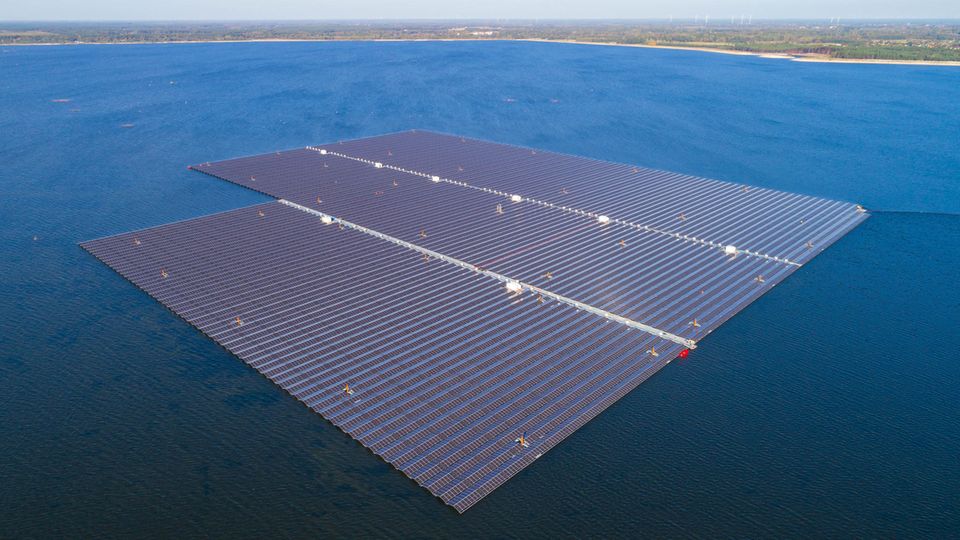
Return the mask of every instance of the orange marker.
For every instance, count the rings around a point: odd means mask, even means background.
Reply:
[[[517,442],[520,447],[525,448],[529,446],[525,438],[526,432],[523,432],[518,439],[514,441]]]

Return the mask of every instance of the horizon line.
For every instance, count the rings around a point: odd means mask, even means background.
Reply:
[[[398,23],[409,22],[498,22],[503,23],[576,22],[681,22],[704,17],[702,15],[636,18],[597,17],[577,18],[555,18],[549,17],[527,18],[344,18],[318,19],[309,18],[283,19],[114,19],[0,19],[0,23],[184,23],[194,23],[199,24],[218,23],[321,23],[394,22]],[[850,22],[960,22],[960,17],[847,17],[827,16],[781,17],[766,18],[754,16],[752,20],[754,24],[758,22],[807,22],[838,19]],[[716,15],[717,24],[721,24],[727,15]]]

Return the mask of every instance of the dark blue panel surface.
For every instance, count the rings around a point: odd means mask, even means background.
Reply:
[[[691,216],[673,217],[679,225],[648,226],[613,217],[608,224],[599,224],[596,212],[524,198],[514,203],[511,192],[461,184],[440,175],[414,173],[405,167],[422,166],[430,170],[441,162],[466,163],[466,152],[497,170],[481,179],[501,179],[499,183],[531,188],[586,174],[586,169],[618,169],[619,165],[422,132],[407,132],[319,147],[200,165],[198,170],[264,192],[545,289],[618,315],[686,338],[699,340],[799,267],[801,261],[820,252],[866,216],[853,205],[805,197],[800,198],[816,210],[802,224],[757,205],[736,206],[718,218],[720,237],[742,239],[741,229],[764,231],[763,239],[775,254],[787,251],[801,255],[787,260],[739,245],[736,257],[725,255],[726,242],[682,231]],[[678,199],[705,184],[727,191],[731,184],[673,175],[677,185],[664,193]],[[536,176],[513,164],[526,158],[567,164]],[[595,184],[584,191],[608,194],[609,201],[620,202],[621,187]],[[475,166],[448,165],[438,171],[464,177]],[[351,151],[383,158],[383,162],[346,157]],[[800,196],[766,190],[766,196],[782,201]],[[759,192],[737,186],[733,196],[754,197]],[[423,157],[422,164],[401,161],[403,155]],[[809,227],[813,240],[803,240],[803,227]],[[648,205],[651,212],[659,211],[655,200]],[[644,184],[644,180],[632,177],[628,183]],[[388,165],[395,158],[402,167]],[[800,253],[790,247],[800,242]]]
[[[663,230],[705,239],[803,263],[862,220],[853,204],[638,167],[424,131],[411,131],[320,146],[324,149],[459,181],[476,186],[496,189],[551,203],[596,213]]]
[[[283,200],[84,243],[85,248],[196,327],[459,511],[465,510],[671,360],[692,342],[698,341],[867,217],[857,205],[427,132],[404,133],[197,165],[192,168]],[[511,293],[503,283],[516,279],[526,288]]]
[[[83,247],[267,377],[459,511],[465,510],[675,357],[681,346],[554,301],[539,303],[528,295],[509,295],[500,282],[434,259],[425,263],[418,253],[352,230],[324,224],[315,216],[278,203],[270,203],[88,242]],[[526,432],[526,448],[514,442]]]

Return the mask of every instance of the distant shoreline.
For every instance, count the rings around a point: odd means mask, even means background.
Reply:
[[[214,43],[259,43],[282,42],[310,43],[319,42],[325,43],[348,42],[519,42],[554,43],[584,45],[660,49],[704,52],[785,60],[800,62],[858,64],[938,66],[960,67],[960,61],[945,61],[837,58],[820,55],[800,56],[778,53],[746,51],[701,47],[687,47],[668,45],[652,45],[627,43],[531,38],[492,39],[486,38],[437,38],[385,39],[302,39],[264,38],[262,39],[209,40],[151,41],[137,41],[110,43],[100,42],[76,42],[22,43],[0,44],[1,47],[103,45],[185,44]]]
[[[564,43],[571,44],[662,49],[705,52],[743,56],[754,56],[763,58],[787,60],[799,62],[831,63],[866,64],[908,65],[955,66],[960,66],[960,61],[897,60],[889,59],[871,59],[837,58],[825,56],[799,56],[779,53],[746,51],[701,47],[688,47],[665,45],[655,45],[609,42],[600,42],[569,40],[553,40],[534,38],[509,40],[549,43]]]

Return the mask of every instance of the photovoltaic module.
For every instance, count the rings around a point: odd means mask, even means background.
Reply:
[[[424,131],[412,131],[192,166],[195,170],[271,195],[279,201],[81,243],[90,253],[461,513],[697,342],[869,216],[853,204]]]

